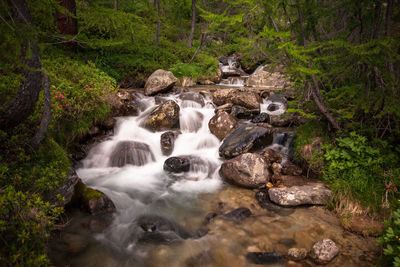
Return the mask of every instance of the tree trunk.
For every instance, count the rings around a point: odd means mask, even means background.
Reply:
[[[156,0],[157,2],[158,17],[157,22],[156,39],[156,47],[158,47],[159,43],[159,39],[161,23],[161,20],[160,15],[161,17],[160,10],[160,0]]]
[[[62,35],[77,35],[78,33],[78,26],[77,19],[71,16],[70,14],[71,14],[76,17],[76,5],[75,0],[57,0],[57,1],[61,7],[65,8],[68,12],[63,13],[57,10],[56,13],[56,23],[59,30]],[[68,41],[64,44],[71,47],[77,47],[77,43],[74,41]]]
[[[188,41],[188,43],[187,47],[190,48],[192,46],[192,42],[194,37],[195,28],[196,18],[196,0],[192,0],[192,18],[191,29]]]
[[[379,32],[381,24],[381,9],[382,5],[380,1],[378,1],[375,3],[374,14],[374,22],[372,34],[372,39],[377,39],[379,36]]]
[[[114,0],[114,9],[117,10],[118,10],[118,0]]]
[[[393,0],[388,0],[387,3],[386,13],[385,24],[385,32],[386,36],[391,36],[391,20],[393,12]]]
[[[49,124],[51,119],[51,100],[50,87],[49,78],[46,73],[45,75],[44,73],[44,81],[43,85],[44,91],[44,109],[40,125],[38,130],[34,136],[31,140],[31,145],[33,149],[37,148],[37,147],[43,139],[47,130]]]
[[[203,34],[203,32],[200,36],[200,43],[194,54],[188,63],[189,65],[192,62],[200,51],[203,44],[206,38],[206,34]]]
[[[25,39],[21,46],[21,59],[24,69],[22,72],[23,80],[22,80],[18,91],[13,101],[5,110],[0,119],[0,128],[5,129],[11,129],[26,119],[31,114],[35,107],[42,85],[41,59],[40,50],[36,39]],[[34,24],[25,0],[9,0],[9,4],[12,11],[12,16],[15,21],[30,26]]]
[[[299,22],[301,34],[302,35],[301,38],[301,45],[304,46],[305,46],[306,39],[305,37],[305,33],[303,25],[303,17],[300,5],[300,4],[297,0],[297,5],[296,3],[299,18]]]

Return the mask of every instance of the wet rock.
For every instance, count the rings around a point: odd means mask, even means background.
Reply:
[[[311,252],[312,256],[312,257],[316,262],[321,264],[325,264],[329,262],[339,253],[339,249],[335,243],[335,242],[329,239],[323,239],[314,244],[314,245]]]
[[[183,77],[182,79],[181,86],[184,87],[192,87],[196,85],[196,84],[193,80],[192,78],[188,77]]]
[[[220,111],[222,112],[219,112],[211,118],[208,125],[210,130],[218,139],[222,140],[237,124],[237,119],[226,112],[224,111]]]
[[[247,208],[243,207],[240,207],[228,213],[224,214],[224,218],[240,223],[244,220],[252,215],[251,211]]]
[[[268,192],[268,191],[264,189],[259,191],[258,191],[255,196],[256,199],[261,207],[267,210],[273,211],[274,212],[282,216],[287,216],[293,213],[295,209],[291,208],[287,208],[281,207],[277,205],[272,202],[271,201],[269,197]]]
[[[172,73],[172,72],[159,69],[154,72],[148,79],[145,85],[145,95],[149,96],[150,95],[154,95],[158,93],[165,92],[166,92],[173,88],[173,87],[178,80]]]
[[[235,157],[241,154],[253,151],[261,147],[271,144],[273,139],[273,135],[271,130],[266,128],[260,127],[256,125],[250,124],[242,124],[235,129],[230,132],[225,138],[222,144],[219,149],[219,156],[226,158],[230,158]]]
[[[288,257],[293,260],[295,261],[299,261],[304,260],[307,256],[308,253],[306,249],[302,248],[290,248],[288,251]]]
[[[114,127],[116,123],[116,119],[111,117],[112,118],[109,118],[105,120],[101,123],[100,127],[105,130],[112,130]]]
[[[282,157],[279,153],[279,152],[271,148],[268,148],[262,155],[264,156],[269,166],[272,166],[273,163],[281,163],[282,161]]]
[[[321,183],[309,183],[309,184],[301,186],[284,187],[272,188],[268,191],[270,199],[275,203],[279,205],[286,206],[311,205],[323,205],[332,197],[332,192],[328,189]]]
[[[223,105],[227,103],[231,103],[230,100],[231,95],[237,91],[237,89],[227,88],[225,89],[219,89],[215,91],[212,95],[213,102],[218,106]]]
[[[220,111],[224,111],[228,113],[230,113],[233,105],[232,103],[226,103],[226,104],[219,106],[215,108],[215,113],[218,113]]]
[[[229,181],[233,182],[244,187],[251,188],[257,188],[262,185],[267,183],[270,177],[270,173],[266,164],[265,159],[261,155],[254,153],[246,153],[235,158],[228,160],[221,165],[220,173],[222,177]]]
[[[280,240],[279,241],[278,243],[283,245],[287,247],[291,247],[295,245],[296,245],[296,241],[294,239],[290,238],[284,238]]]
[[[164,103],[160,105],[150,113],[150,115],[145,119],[144,123],[144,127],[152,131],[161,131],[173,129],[178,128],[179,124],[179,112],[180,108],[173,100],[169,100]]]
[[[296,165],[292,163],[288,162],[287,162],[283,164],[282,165],[282,171],[281,169],[282,174],[287,175],[296,176],[300,176],[302,173],[302,169]]]
[[[232,106],[230,114],[235,117],[239,119],[251,119],[259,113],[259,109],[256,109],[250,110],[238,105],[233,105],[235,106]]]
[[[270,118],[270,124],[275,127],[290,127],[297,126],[306,122],[306,118],[302,116],[295,113],[283,113],[285,114],[277,115],[271,115]]]
[[[169,158],[164,162],[163,169],[166,171],[174,173],[188,172],[190,169],[190,161],[188,157],[173,157]]]
[[[250,262],[254,264],[258,264],[262,265],[269,264],[283,264],[284,262],[284,257],[280,254],[276,252],[250,252],[246,254],[246,259]]]
[[[145,215],[137,218],[136,225],[140,227],[138,241],[146,243],[162,243],[167,244],[172,243],[179,242],[185,239],[192,237],[184,228],[177,223],[166,218],[156,215]]]
[[[206,224],[212,221],[213,219],[214,221],[214,218],[218,216],[218,214],[214,212],[211,212],[207,214],[204,220],[205,225]]]
[[[193,92],[186,92],[179,95],[179,98],[184,101],[182,106],[185,107],[190,107],[190,102],[188,101],[194,102],[198,104],[202,107],[204,107],[205,103],[204,97],[199,93]],[[185,101],[189,102],[185,105]]]
[[[256,93],[251,91],[241,91],[237,92],[231,96],[231,101],[234,105],[238,105],[248,109],[258,109],[260,108],[260,104],[262,101],[261,97]]]
[[[98,190],[93,189],[87,186],[79,179],[74,188],[74,194],[71,201],[72,206],[80,208],[82,210],[94,215],[106,213],[113,213],[116,209],[114,204],[105,194]]]
[[[111,167],[122,167],[128,164],[138,166],[142,166],[150,162],[155,161],[155,157],[147,144],[134,141],[119,141],[115,147],[110,157],[110,163],[109,163]]]
[[[80,180],[75,171],[76,170],[72,170],[68,175],[67,178],[60,187],[51,194],[50,198],[49,198],[51,203],[53,203],[58,207],[60,207],[70,203],[72,199],[74,194],[75,186],[78,182]],[[61,198],[57,197],[59,196],[63,197]]]
[[[160,144],[163,155],[169,156],[173,151],[174,147],[174,144],[177,137],[177,136],[182,133],[179,131],[168,131],[164,133],[163,133],[160,138]]]
[[[269,114],[263,112],[259,114],[250,121],[253,123],[261,123],[266,122],[264,123],[269,123]]]
[[[283,94],[274,94],[270,96],[267,99],[267,100],[272,102],[273,103],[279,103],[283,105],[286,110],[288,106],[288,102],[286,98]]]

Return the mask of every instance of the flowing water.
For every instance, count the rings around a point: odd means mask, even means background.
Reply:
[[[343,231],[336,216],[321,207],[305,207],[294,209],[267,210],[260,207],[255,197],[255,191],[226,184],[221,180],[218,171],[221,161],[218,155],[220,141],[208,130],[208,122],[214,114],[214,107],[207,98],[204,106],[194,101],[182,100],[175,94],[166,98],[176,101],[180,106],[180,129],[182,133],[177,137],[172,155],[164,156],[159,145],[162,132],[153,133],[141,127],[143,121],[155,106],[154,98],[141,96],[140,100],[145,109],[136,117],[119,117],[112,136],[92,149],[77,171],[81,179],[89,186],[102,191],[115,203],[117,211],[112,218],[102,218],[75,212],[72,219],[62,232],[50,244],[50,254],[55,266],[254,266],[245,259],[248,252],[273,251],[286,254],[288,248],[293,247],[311,249],[313,243],[323,238],[332,238],[341,248],[341,254],[333,261],[332,266],[370,266],[375,245],[356,235]],[[182,228],[188,235],[176,242],[141,242],[141,235],[144,225],[139,223],[143,216],[157,216],[167,219]],[[164,161],[170,156],[194,156],[190,171],[177,175],[168,174],[163,169]],[[283,154],[289,154],[291,134],[286,133],[275,135],[273,148],[280,150]],[[221,215],[240,207],[251,209],[252,215],[241,222],[229,220]],[[133,158],[122,158],[131,163],[127,165],[114,160],[116,151],[134,142],[133,149],[127,151]],[[313,265],[310,261],[304,261],[301,266]],[[276,266],[285,266],[285,262]]]

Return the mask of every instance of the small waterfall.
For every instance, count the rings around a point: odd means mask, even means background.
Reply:
[[[293,138],[293,134],[289,132],[282,132],[278,133],[275,133],[273,137],[273,143],[266,149],[270,148],[278,152],[279,152],[282,157],[282,163],[289,161],[291,152],[292,150]]]
[[[222,75],[224,79],[222,79],[219,85],[227,86],[242,87],[245,85],[246,80],[248,76],[241,68],[240,64],[234,56],[230,56],[232,57],[224,57],[220,59],[220,64],[219,66],[222,73]]]
[[[260,110],[261,114],[262,112],[266,113],[270,115],[280,115],[284,113],[287,109],[287,102],[285,98],[283,96],[279,95],[274,95],[270,97],[267,97],[269,98],[263,100],[263,101],[260,105]]]

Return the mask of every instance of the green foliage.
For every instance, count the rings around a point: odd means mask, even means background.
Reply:
[[[386,227],[385,231],[378,241],[378,244],[384,247],[383,252],[385,256],[380,263],[383,266],[387,266],[391,264],[395,267],[400,267],[400,208],[399,208],[393,212],[393,217],[389,220],[385,221],[385,225]],[[400,205],[400,200],[398,200],[398,201]]]
[[[323,175],[324,180],[328,182],[335,193],[347,196],[356,202],[360,203],[365,207],[370,207],[376,212],[380,211],[380,207],[392,207],[396,200],[397,194],[397,188],[400,184],[400,178],[399,157],[390,145],[384,142],[369,143],[366,137],[357,134],[352,132],[349,137],[339,138],[336,139],[336,146],[332,145],[324,145],[326,164]]]
[[[2,248],[0,251],[0,266],[48,266],[50,263],[46,255],[46,242],[51,230],[53,229],[56,218],[61,214],[63,208],[56,208],[49,203],[43,201],[39,195],[26,192],[17,191],[13,186],[8,186],[0,192],[0,235],[2,242]]]

